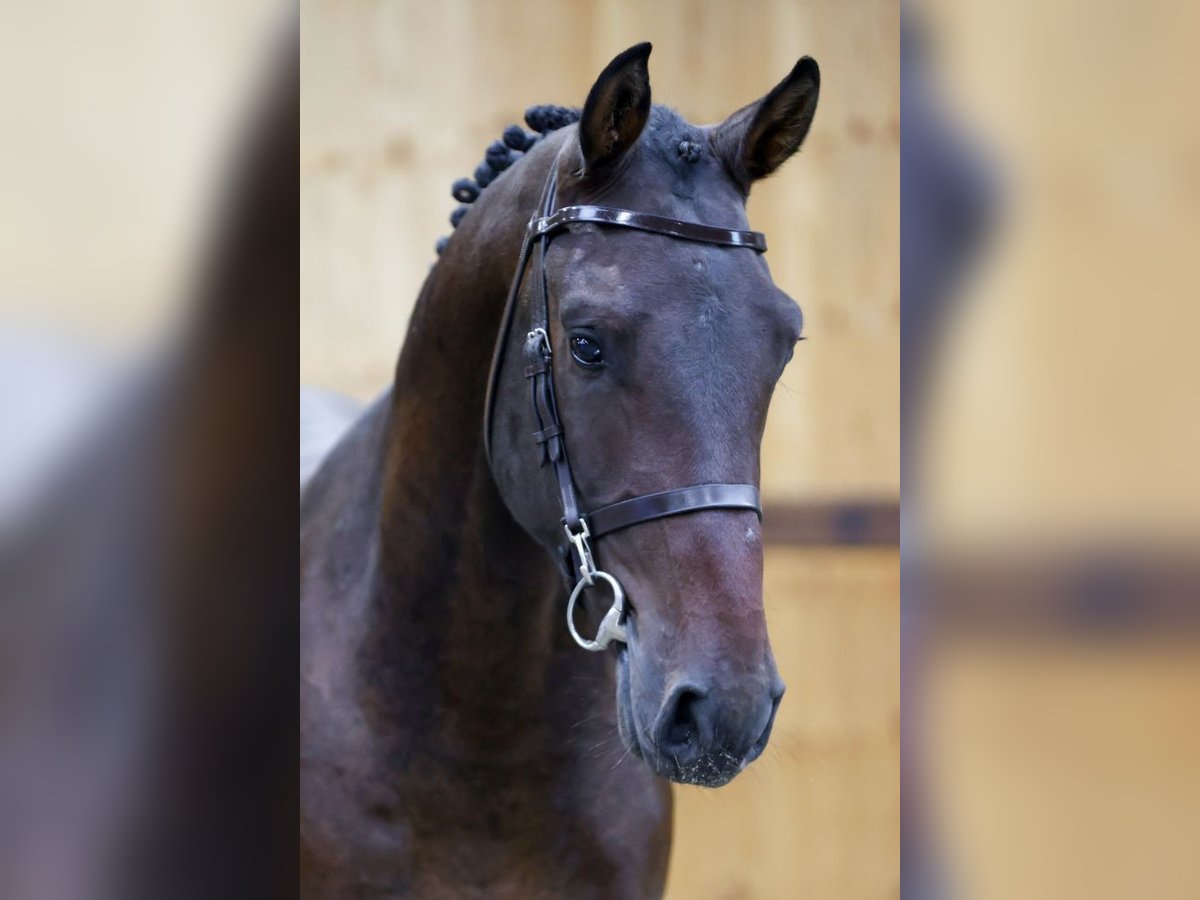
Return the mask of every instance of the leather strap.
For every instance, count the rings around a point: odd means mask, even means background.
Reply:
[[[537,428],[532,436],[541,449],[541,464],[551,464],[555,474],[565,522],[576,523],[581,518],[554,389],[552,347],[549,335],[549,296],[545,270],[545,255],[549,241],[549,233],[538,231],[533,220],[528,228],[527,241],[536,239],[537,278],[535,286],[536,298],[530,305],[530,330],[525,341],[526,375],[531,387],[531,399]],[[552,211],[556,191],[557,171],[555,167],[545,186],[541,203],[543,219]]]
[[[570,223],[590,223],[630,228],[686,240],[732,247],[753,249],[757,252],[765,252],[767,248],[765,236],[760,232],[735,230],[624,209],[587,205],[564,207],[535,221],[532,226],[538,236],[549,235]]]
[[[754,511],[761,521],[762,516],[758,489],[752,484],[699,484],[698,485],[643,495],[608,505],[588,514],[589,529],[593,537],[599,537],[647,521],[707,509],[741,509]]]

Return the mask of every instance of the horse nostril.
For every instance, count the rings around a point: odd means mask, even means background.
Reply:
[[[769,715],[765,726],[753,745],[751,749],[751,758],[756,757],[765,747],[770,735],[784,692],[784,688],[781,684],[777,690],[773,690],[771,694],[771,703]]]
[[[678,757],[690,751],[697,750],[702,739],[705,693],[694,687],[683,687],[676,690],[663,712],[659,735],[659,744],[662,751]]]
[[[692,691],[686,691],[678,699],[674,716],[668,732],[668,741],[673,744],[684,744],[693,741],[698,733],[698,726],[695,715],[695,706],[699,699],[699,695]]]
[[[786,685],[780,681],[771,689],[770,696],[773,709],[777,709],[786,691]]]

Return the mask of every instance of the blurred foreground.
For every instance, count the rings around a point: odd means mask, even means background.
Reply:
[[[51,3],[6,10],[3,43],[5,136],[3,256],[0,262],[0,414],[5,424],[0,475],[0,898],[196,898],[287,895],[277,878],[294,873],[295,672],[294,537],[279,521],[294,500],[293,450],[296,163],[298,60],[296,27],[280,4],[108,4],[95,9]]]
[[[907,7],[903,57],[904,509],[903,548],[904,894],[914,898],[1041,898],[1194,897],[1200,895],[1200,859],[1194,851],[1200,812],[1200,443],[1200,363],[1191,345],[1200,317],[1200,122],[1191,93],[1200,68],[1193,46],[1200,15],[1194,4],[953,3],[936,0]]]

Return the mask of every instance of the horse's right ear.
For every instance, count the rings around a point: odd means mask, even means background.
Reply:
[[[800,59],[786,78],[761,99],[735,112],[723,123],[716,127],[713,137],[714,146],[736,179],[747,189],[752,181],[768,176],[799,149],[807,135],[817,106],[820,83],[820,72],[816,61],[807,56]]]
[[[590,91],[579,122],[579,139],[584,161],[584,172],[593,172],[614,163],[637,141],[647,121],[651,107],[651,94],[647,62],[652,48],[648,41],[631,47],[614,58],[601,73]]]

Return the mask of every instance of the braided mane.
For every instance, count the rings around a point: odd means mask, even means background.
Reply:
[[[460,203],[450,215],[451,226],[456,228],[483,191],[502,172],[518,161],[531,148],[546,135],[579,120],[581,110],[553,105],[537,105],[526,110],[524,118],[532,132],[527,132],[518,124],[507,126],[500,139],[492,142],[487,148],[484,160],[476,167],[473,178],[462,178],[455,181],[451,189],[451,196]],[[436,251],[440,256],[450,237],[444,235],[436,243]]]

